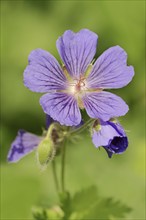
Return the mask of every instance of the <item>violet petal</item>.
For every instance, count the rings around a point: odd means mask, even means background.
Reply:
[[[11,147],[9,151],[8,156],[7,158],[9,162],[16,162],[18,161],[25,156],[30,153],[36,148],[43,138],[39,136],[32,134],[23,130],[19,130],[17,135],[14,141],[12,142]]]
[[[127,55],[125,51],[119,46],[114,46],[105,51],[97,60],[93,66],[93,68],[90,74],[87,79],[88,84],[88,88],[105,88],[103,89],[120,88],[126,86],[132,79],[134,75],[134,70],[132,66],[127,66]]]
[[[110,121],[106,122],[102,122],[101,120],[101,129],[98,131],[97,131],[93,128],[92,142],[97,148],[101,146],[106,150],[109,157],[111,158],[113,154],[120,154],[124,152],[127,149],[128,145],[128,139],[122,126],[118,123],[114,123]]]
[[[129,108],[128,107],[126,103],[119,97],[113,94],[108,92],[103,91],[101,92],[94,92],[86,93],[82,98],[84,105],[85,108],[88,114],[91,118],[98,118],[104,120],[102,121],[107,121],[111,118],[120,116],[125,115],[128,111]]]
[[[42,92],[42,93],[51,91],[60,90],[64,90],[66,87],[66,78],[57,60],[48,52],[41,49],[37,49],[33,51],[32,51],[29,56],[29,64],[26,68],[24,72],[24,83],[26,87],[35,92]]]
[[[96,52],[97,41],[98,37],[95,33],[86,29],[83,29],[76,33],[75,33],[70,30],[66,31],[65,32],[61,37],[59,37],[56,43],[58,51],[68,71],[72,76],[77,77],[81,74],[84,74],[85,70],[86,72],[87,67],[91,62]]]
[[[50,94],[49,93],[42,96],[40,100],[40,103],[45,113],[51,116],[54,120],[58,121],[61,125],[71,126],[75,126],[79,124],[81,121],[81,116],[79,108],[77,104],[77,102],[74,97],[65,93],[61,93],[58,92]]]
[[[117,129],[115,129],[115,127],[114,123],[105,122],[101,122],[101,129],[98,131],[97,131],[93,129],[93,131],[92,140],[95,146],[97,147],[104,146],[108,145],[111,140],[115,137],[117,137],[121,136],[121,135]]]

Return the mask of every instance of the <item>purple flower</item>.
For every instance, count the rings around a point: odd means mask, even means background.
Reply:
[[[96,49],[98,36],[94,33],[86,29],[82,29],[77,34],[69,30],[64,33],[57,41],[57,48],[64,65],[61,67],[55,58],[48,52],[41,49],[37,49],[31,52],[29,56],[29,64],[24,72],[24,83],[26,87],[35,92],[47,93],[40,98],[40,103],[45,113],[51,116],[55,120],[66,126],[77,126],[81,121],[81,115],[80,110],[85,108],[88,114],[92,118],[99,118],[104,121],[108,121],[110,118],[125,115],[128,110],[127,104],[119,97],[109,92],[103,91],[103,89],[114,89],[124,87],[131,81],[134,74],[134,70],[132,66],[127,66],[127,54],[121,47],[117,46],[111,47],[102,54],[93,65],[91,63],[96,52]]]
[[[23,130],[19,130],[17,135],[14,141],[12,142],[11,147],[9,151],[8,156],[7,158],[9,162],[16,162],[20,160],[22,158],[36,149],[39,144],[43,139],[43,137],[35,135],[35,134],[30,133]]]
[[[107,151],[109,157],[111,157],[113,153],[114,154],[120,154],[124,152],[128,146],[128,140],[123,128],[122,127],[119,123],[115,123],[111,121],[107,121],[107,122],[96,120],[93,126],[92,142],[97,148],[101,146]]]
[[[11,147],[8,154],[7,158],[8,162],[16,162],[20,160],[22,158],[36,149],[41,142],[45,137],[45,135],[43,136],[39,136],[28,132],[24,130],[20,129],[18,132],[16,137],[14,141],[12,142]],[[53,123],[53,119],[50,116],[46,115],[46,129],[50,128],[48,127]]]

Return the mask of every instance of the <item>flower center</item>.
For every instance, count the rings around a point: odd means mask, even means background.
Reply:
[[[68,89],[70,93],[76,96],[79,96],[80,95],[87,90],[86,80],[84,76],[80,76],[80,78],[76,79],[76,78],[69,82],[69,84]]]
[[[93,89],[92,88],[88,88],[87,78],[90,73],[92,69],[92,64],[89,64],[85,73],[83,74],[85,75],[79,74],[81,75],[77,78],[72,78],[72,77],[68,72],[64,64],[63,67],[63,71],[65,76],[67,80],[67,88],[65,90],[61,90],[61,92],[66,92],[74,97],[77,101],[79,108],[84,109],[84,106],[82,98],[85,93],[88,92],[101,92],[102,90],[101,88],[97,88]]]

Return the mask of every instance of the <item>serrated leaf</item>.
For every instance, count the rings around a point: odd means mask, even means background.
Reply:
[[[114,199],[112,198],[99,198],[97,202],[87,211],[89,212],[85,214],[84,219],[96,219],[94,218],[101,220],[101,219],[105,219],[109,220],[113,217],[117,219],[118,218],[124,218],[126,213],[130,212],[131,210],[132,209],[118,201],[114,201]]]
[[[100,196],[97,192],[97,190],[96,186],[92,186],[90,187],[77,192],[72,198],[68,192],[60,193],[60,206],[57,205],[50,208],[44,208],[36,209],[33,211],[33,215],[35,220],[76,220],[90,220],[88,219],[93,220],[93,219],[100,220],[104,219],[108,220],[119,219],[124,218],[127,213],[131,211],[131,209],[127,206],[119,201],[116,201],[112,198],[104,198]]]
[[[72,199],[70,199],[70,204],[67,205],[70,207],[70,214],[67,219],[72,220],[76,219],[81,220],[91,220],[93,219],[100,220],[104,219],[109,220],[116,218],[124,218],[126,214],[127,213],[131,211],[131,209],[127,206],[123,204],[119,201],[116,201],[112,198],[103,198],[98,195],[96,186],[93,186],[76,193]]]
[[[81,190],[81,191],[76,193],[72,199],[72,201],[70,202],[72,202],[71,206],[72,210],[74,210],[76,212],[83,211],[89,208],[89,206],[93,204],[96,200],[98,196],[97,193],[97,188],[94,186],[92,186],[86,189]]]

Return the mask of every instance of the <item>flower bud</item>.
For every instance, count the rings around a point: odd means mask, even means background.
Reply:
[[[62,209],[58,206],[57,205],[53,207],[47,210],[46,209],[47,213],[48,219],[60,220],[63,219],[64,215],[64,213]]]
[[[59,146],[61,146],[61,142],[65,139],[64,138],[63,132],[58,124],[58,123],[53,122],[49,127],[47,132],[45,132],[45,137],[40,143],[38,146],[37,152],[38,158],[38,162],[39,160],[40,165],[47,165],[48,162],[52,161],[52,160],[58,151],[59,150]]]
[[[38,160],[41,165],[45,165],[49,162],[54,158],[55,154],[56,151],[53,143],[51,139],[47,138],[48,139],[45,139],[42,141],[41,142],[38,146],[37,152],[38,156]]]
[[[57,206],[54,206],[48,209],[46,209],[42,207],[33,207],[32,212],[34,219],[39,220],[39,219],[42,220],[40,219],[47,220],[49,219],[54,220],[52,219],[56,220],[60,220],[63,219],[64,215],[64,211],[62,210],[60,206],[56,205]]]

